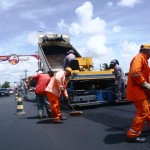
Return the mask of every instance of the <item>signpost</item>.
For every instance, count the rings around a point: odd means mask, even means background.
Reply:
[[[29,57],[30,56],[36,58],[38,61],[39,64],[40,60],[40,59],[38,54],[28,55],[20,55],[12,54],[10,55],[0,56],[0,62],[8,61],[10,64],[15,65],[19,63],[20,62],[25,62],[30,60]],[[28,56],[25,58],[23,57]]]

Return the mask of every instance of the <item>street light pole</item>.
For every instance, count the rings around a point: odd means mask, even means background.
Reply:
[[[28,72],[25,68],[25,78],[27,78],[27,72]]]
[[[37,56],[38,64],[37,62],[38,71],[41,67],[41,63],[39,57],[39,51],[35,52]]]

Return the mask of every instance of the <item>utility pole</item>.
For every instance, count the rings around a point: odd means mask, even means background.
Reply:
[[[25,70],[25,78],[27,78],[27,72],[28,72],[26,68]]]
[[[35,52],[37,56],[38,64],[37,63],[38,71],[41,67],[41,62],[39,56],[39,51]]]
[[[22,77],[21,75],[20,78],[19,90],[21,90],[22,84],[23,84]]]
[[[102,70],[101,63],[100,65],[100,72]]]

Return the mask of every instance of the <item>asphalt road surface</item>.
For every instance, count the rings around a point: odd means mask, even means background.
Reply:
[[[129,128],[132,122],[133,118],[135,114],[135,107],[131,104],[125,105],[103,106],[98,107],[94,108],[87,108],[82,109],[83,115],[74,117],[69,115],[67,110],[62,110],[63,114],[69,118],[62,124],[53,124],[49,118],[46,118],[42,120],[38,119],[37,115],[37,111],[35,97],[34,93],[30,93],[30,100],[26,101],[23,101],[24,111],[26,112],[25,115],[16,115],[17,102],[15,100],[15,96],[13,95],[6,97],[0,97],[0,150],[99,150],[97,149],[105,150],[150,150],[150,143],[149,145],[150,137],[149,138],[150,133],[148,127],[144,126],[143,135],[147,137],[148,142],[144,143],[128,143],[126,140],[126,132]]]

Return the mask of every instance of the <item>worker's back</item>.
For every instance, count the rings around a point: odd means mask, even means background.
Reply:
[[[71,61],[76,59],[76,55],[75,57],[73,50],[71,50],[67,53],[69,53],[64,60],[64,69],[70,66],[70,63]]]

